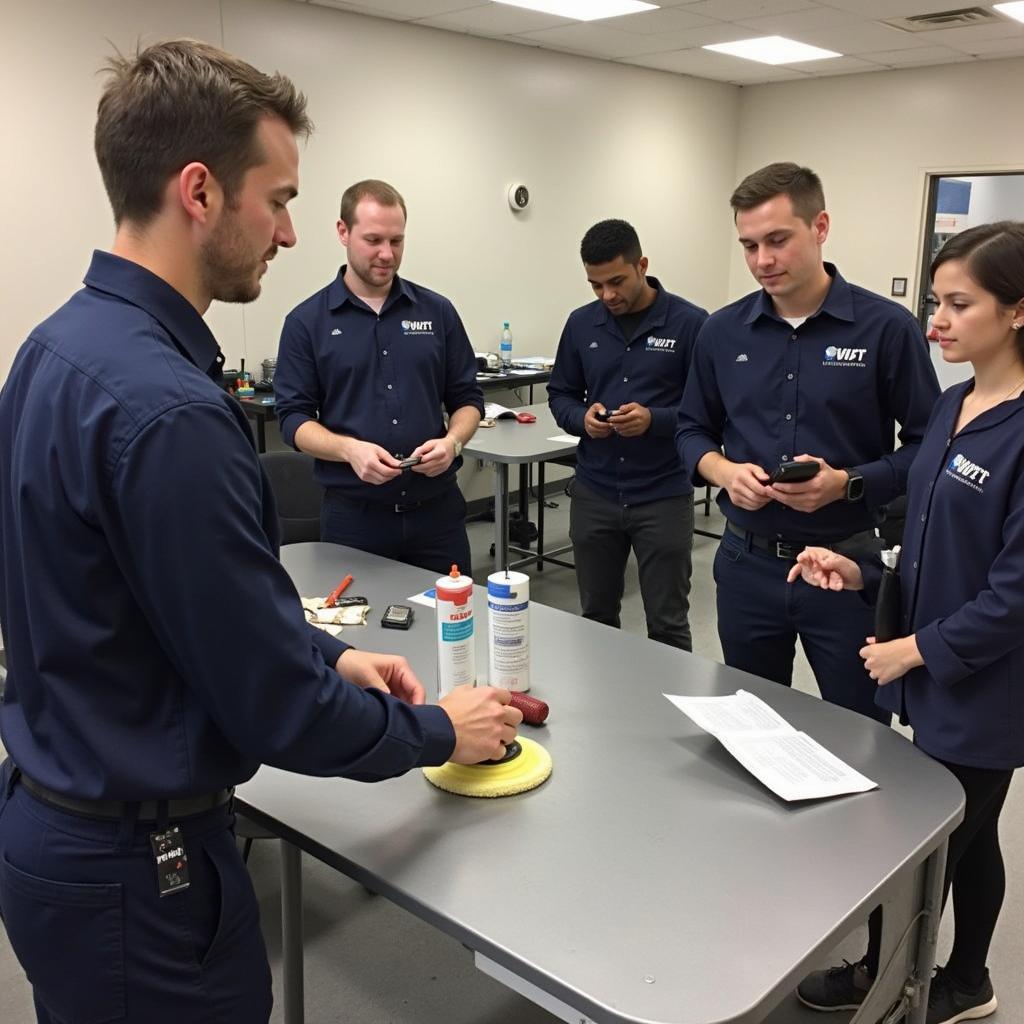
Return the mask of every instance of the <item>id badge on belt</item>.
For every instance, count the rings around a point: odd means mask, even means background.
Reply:
[[[149,837],[155,861],[157,872],[159,895],[163,897],[187,889],[190,884],[188,870],[188,863],[180,828],[175,826],[162,832],[151,833]]]

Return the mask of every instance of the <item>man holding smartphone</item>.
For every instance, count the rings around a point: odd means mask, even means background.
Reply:
[[[476,380],[476,359],[460,318],[449,299],[398,276],[405,245],[406,205],[398,191],[384,181],[364,180],[349,187],[342,196],[337,232],[348,258],[333,282],[299,305],[287,316],[282,331],[274,381],[282,439],[316,458],[316,477],[326,490],[321,515],[321,538],[445,574],[454,562],[471,575],[470,549],[465,526],[465,502],[456,481],[463,445],[473,436],[483,411],[482,392]]]
[[[800,639],[824,698],[887,723],[889,715],[874,705],[874,686],[857,653],[873,630],[871,610],[853,594],[831,595],[812,588],[788,589],[785,579],[798,553],[809,544],[853,552],[872,544],[883,506],[905,490],[907,473],[940,390],[922,332],[907,309],[846,281],[821,255],[831,225],[819,177],[794,163],[774,163],[747,176],[730,197],[737,230],[749,269],[762,288],[712,315],[702,329],[680,410],[675,442],[695,485],[715,484],[727,527],[715,560],[719,632],[726,664],[790,686],[796,639]],[[799,481],[800,469],[787,463],[816,463],[815,475]],[[895,448],[897,423],[902,447]]]
[[[550,408],[561,429],[580,437],[570,511],[570,529],[583,616],[619,628],[626,562],[631,548],[636,554],[648,633],[651,638],[690,651],[692,644],[688,618],[693,522],[692,488],[672,444],[676,418],[696,336],[707,314],[704,310],[666,291],[656,279],[646,274],[648,264],[633,226],[620,220],[606,220],[592,227],[583,238],[580,251],[586,274],[597,300],[572,312],[563,331],[548,389]]]

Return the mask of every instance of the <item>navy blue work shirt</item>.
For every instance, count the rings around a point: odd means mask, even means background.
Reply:
[[[656,297],[630,338],[624,336],[616,319],[599,300],[573,311],[563,329],[547,391],[551,412],[562,430],[581,437],[577,457],[577,476],[587,487],[607,499],[626,506],[691,494],[694,489],[679,459],[673,441],[678,411],[697,335],[707,315],[705,310],[665,290],[657,279],[649,276],[646,281],[656,289]],[[627,438],[616,434],[602,440],[589,437],[583,424],[587,409],[598,400],[610,411],[632,401],[642,405],[651,411],[651,426],[643,436]]]
[[[397,277],[379,314],[346,288],[343,265],[336,279],[295,308],[284,321],[274,378],[281,437],[294,447],[296,430],[306,421],[315,420],[334,433],[378,444],[400,460],[424,442],[447,434],[441,406],[450,414],[467,405],[483,412],[483,394],[476,380],[475,354],[454,305],[442,295]],[[449,487],[463,461],[459,456],[444,474],[431,478],[411,472],[378,486],[361,481],[347,462],[316,460],[315,476],[323,486],[337,488],[349,497],[386,504],[422,501],[435,497]]]
[[[0,396],[0,614],[8,658],[8,676],[0,720],[3,743],[24,773],[56,792],[81,799],[170,799],[210,792],[248,780],[261,762],[308,774],[374,780],[447,759],[454,746],[454,729],[442,708],[408,706],[376,690],[364,690],[343,680],[331,667],[346,646],[306,623],[296,590],[279,561],[276,507],[240,406],[207,375],[220,369],[218,345],[197,310],[169,284],[135,263],[96,252],[81,291],[33,331],[18,353]]]
[[[904,711],[915,731],[915,742],[927,753],[941,760],[972,767],[1005,770],[1024,764],[1024,399],[1004,402],[972,420],[958,433],[953,432],[963,401],[974,385],[971,380],[948,389],[940,399],[910,472],[906,523],[900,566],[905,635],[914,634],[925,664],[877,691],[877,703],[897,713]],[[876,590],[881,575],[876,563],[864,571],[866,586]]]
[[[724,456],[735,463],[754,463],[770,474],[780,463],[805,453],[822,458],[835,469],[856,469],[864,477],[864,498],[853,503],[840,499],[812,513],[796,511],[774,501],[754,512],[736,507],[722,487],[717,500],[727,520],[758,535],[802,542],[830,543],[876,526],[882,506],[905,492],[907,473],[940,390],[921,327],[904,307],[844,280],[832,263],[824,264],[833,281],[819,310],[796,329],[778,315],[767,292],[759,290],[713,313],[701,331],[680,410],[676,438],[679,454],[697,486],[704,483],[696,468],[704,454],[724,448]],[[894,449],[897,422],[901,447]]]

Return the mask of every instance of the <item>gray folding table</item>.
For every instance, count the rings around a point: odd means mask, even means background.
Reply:
[[[856,1019],[873,1024],[904,990],[916,995],[911,1024],[925,1021],[920,992],[932,966],[947,836],[963,816],[963,792],[953,777],[893,730],[813,698],[655,642],[535,604],[531,619],[533,692],[552,706],[548,726],[521,729],[551,751],[554,773],[539,790],[496,800],[460,798],[432,788],[418,771],[376,785],[305,777],[265,767],[237,793],[244,813],[282,837],[286,1022],[300,1024],[302,1015],[301,850],[392,900],[474,950],[479,967],[572,1024],[761,1024],[808,970],[881,902],[886,908],[882,963],[893,962]],[[760,785],[721,746],[671,706],[662,692],[719,696],[739,687],[760,696],[794,725],[880,784],[877,791],[832,800],[787,804]],[[432,574],[340,546],[302,543],[284,548],[283,561],[303,595],[326,594],[346,572],[374,605],[373,623],[387,603],[400,602],[433,583]],[[361,647],[405,654],[430,690],[435,683],[434,620],[430,610],[420,606],[409,632],[347,628],[343,638]],[[486,636],[484,592],[478,587],[479,636]],[[477,643],[479,678],[486,678],[486,644]]]

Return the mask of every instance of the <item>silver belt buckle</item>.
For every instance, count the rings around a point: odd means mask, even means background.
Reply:
[[[776,541],[776,556],[781,559],[790,560],[795,561],[800,551],[803,550],[803,546],[797,546],[781,541]]]

